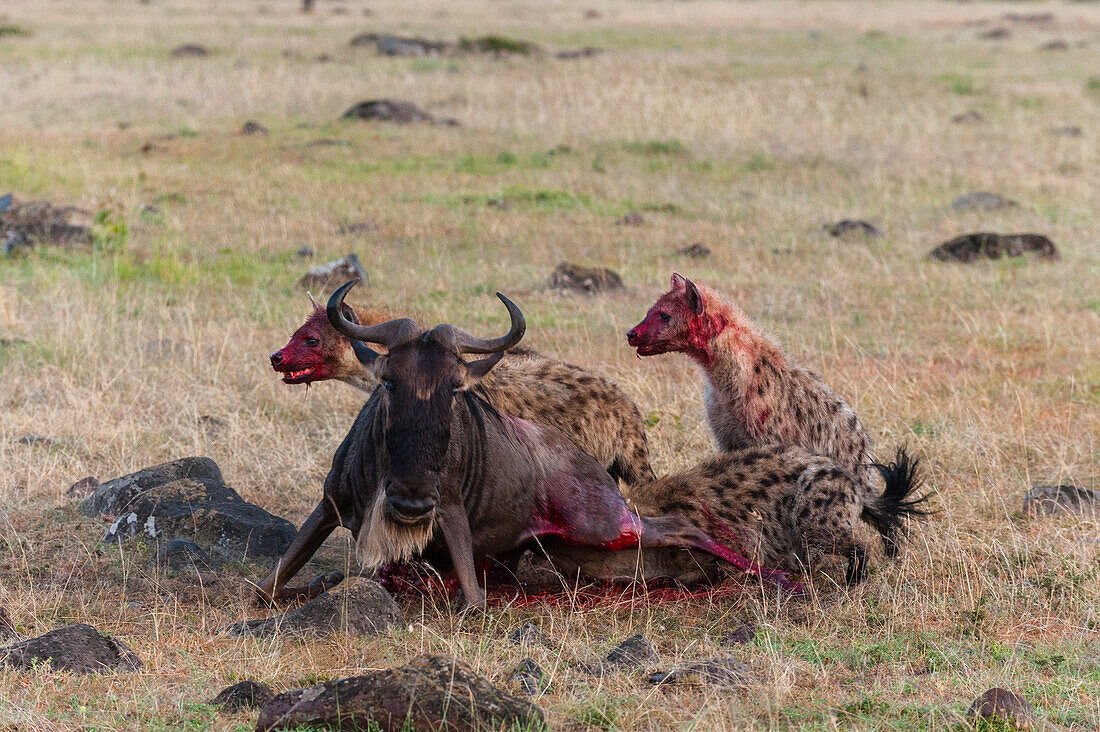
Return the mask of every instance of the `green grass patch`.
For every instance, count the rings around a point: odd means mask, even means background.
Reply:
[[[621,148],[626,152],[637,155],[682,155],[688,153],[688,149],[684,143],[676,138],[668,140],[630,141],[621,142]]]
[[[978,93],[976,83],[973,77],[969,75],[952,72],[940,75],[937,80],[945,84],[950,92],[954,94],[963,96],[974,95]]]

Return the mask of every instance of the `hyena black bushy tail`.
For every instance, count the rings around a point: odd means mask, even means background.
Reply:
[[[898,448],[893,462],[888,464],[872,463],[873,467],[879,471],[885,482],[885,490],[872,504],[864,507],[863,518],[872,523],[882,536],[887,555],[894,558],[899,553],[901,542],[905,535],[907,521],[911,518],[921,518],[936,512],[925,507],[928,495],[915,495],[921,481],[919,466],[920,459],[910,455],[904,446]]]

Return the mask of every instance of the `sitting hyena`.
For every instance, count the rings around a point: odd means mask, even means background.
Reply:
[[[804,568],[820,555],[839,555],[848,559],[847,584],[863,581],[871,549],[860,523],[871,526],[880,534],[887,556],[896,556],[909,518],[918,518],[929,513],[922,507],[925,497],[914,495],[919,481],[916,461],[900,450],[895,464],[874,466],[884,477],[885,489],[878,495],[870,495],[860,479],[828,457],[814,454],[801,447],[770,444],[722,453],[691,468],[633,488],[632,505],[639,515],[679,514],[707,534],[762,566]],[[588,576],[618,578],[669,576],[687,584],[720,573],[718,565],[705,556],[692,551],[690,560],[683,549],[661,548],[639,556],[635,553],[574,552],[573,557],[554,557],[559,566],[570,559],[577,560],[575,569]]]
[[[631,487],[654,479],[644,425],[638,408],[613,382],[581,367],[551,359],[528,349],[512,348],[480,384],[483,395],[499,411],[558,430],[606,467],[609,473],[623,483],[623,493],[628,495]],[[304,384],[336,378],[369,394],[378,386],[360,362],[365,346],[338,333],[326,317],[325,309],[310,298],[315,310],[284,347],[270,356],[272,367],[283,375],[284,384]],[[379,309],[353,309],[345,305],[342,312],[351,321],[367,326],[394,319],[395,315]]]
[[[722,300],[716,293],[674,272],[670,290],[651,307],[644,320],[627,333],[628,342],[641,357],[678,351],[686,354],[703,368],[707,379],[705,395],[707,418],[721,451],[730,451],[771,443],[800,446],[814,453],[829,457],[841,467],[862,479],[871,491],[877,484],[869,437],[854,410],[815,373],[791,361],[772,340],[753,325],[740,310]]]

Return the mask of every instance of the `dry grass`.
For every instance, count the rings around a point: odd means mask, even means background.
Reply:
[[[1024,521],[1018,514],[1022,494],[1035,482],[1097,484],[1100,390],[1100,98],[1093,64],[1100,39],[1100,8],[1080,3],[799,2],[391,3],[324,3],[308,18],[291,2],[22,2],[0,8],[0,22],[30,32],[0,36],[0,191],[116,212],[132,229],[127,248],[90,254],[44,250],[0,265],[0,337],[19,340],[0,346],[0,601],[29,635],[80,620],[125,638],[146,662],[144,674],[87,678],[1,671],[0,727],[20,729],[248,727],[248,717],[219,717],[201,703],[230,681],[256,677],[280,689],[398,663],[422,651],[453,652],[502,683],[524,652],[504,640],[509,628],[531,619],[563,643],[531,653],[553,676],[552,692],[538,700],[555,727],[739,729],[753,727],[943,728],[958,724],[971,698],[997,684],[1025,693],[1046,723],[1094,729],[1100,716],[1097,520]],[[148,574],[141,549],[97,546],[102,528],[67,506],[64,489],[86,474],[105,479],[180,455],[209,454],[244,497],[299,522],[315,504],[329,461],[359,402],[351,389],[325,383],[305,392],[282,387],[265,363],[307,312],[294,250],[305,244],[327,259],[357,250],[372,273],[371,299],[424,318],[493,331],[504,324],[494,290],[508,292],[529,314],[529,345],[605,370],[660,420],[650,433],[658,472],[685,467],[711,450],[693,366],[677,357],[635,361],[623,338],[677,269],[723,290],[852,401],[883,451],[904,442],[922,454],[941,515],[917,532],[903,561],[876,565],[870,582],[850,594],[819,580],[812,603],[780,606],[758,588],[685,602],[503,608],[460,625],[446,605],[409,601],[410,630],[383,638],[264,642],[216,637],[215,629],[257,612],[243,600],[242,569],[208,585]],[[748,619],[762,634],[743,654],[760,681],[748,694],[654,689],[632,675],[593,681],[575,667],[633,632],[654,638],[665,662],[716,653],[716,639]],[[555,47],[602,45],[610,52],[588,60],[381,59],[346,42],[365,29],[444,38],[500,32]],[[953,266],[923,260],[926,250],[955,233],[979,228],[1047,233],[1064,252],[1060,263]],[[543,289],[548,272],[562,259],[615,267],[629,284],[626,295],[590,300],[559,297]],[[387,95],[463,121],[460,129],[335,123],[351,103]],[[952,214],[946,204],[969,190],[994,190],[1023,203],[1002,213]],[[820,224],[851,215],[876,222],[885,238],[856,244],[828,239]],[[216,50],[208,59],[169,60],[170,47],[198,41]],[[1004,12],[1054,12],[1050,25],[1010,24]],[[613,225],[624,211],[661,205],[638,228]],[[700,240],[716,252],[707,260],[681,260],[674,250]],[[344,563],[347,538],[328,544],[318,566]],[[61,439],[51,448],[13,444],[24,432]],[[250,117],[271,128],[267,138],[233,134]],[[369,218],[376,232],[340,236],[339,225]],[[1014,33],[1007,41],[978,40],[977,33],[1002,24]],[[955,125],[950,116],[974,108],[986,123]],[[1050,136],[1049,128],[1080,125],[1084,137]],[[1070,42],[1066,51],[1035,50],[1055,36]],[[504,194],[510,210],[484,207],[485,198]],[[221,430],[203,429],[201,414],[225,420]],[[318,137],[348,141],[344,146],[308,147]]]

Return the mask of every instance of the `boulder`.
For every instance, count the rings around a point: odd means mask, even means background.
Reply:
[[[5,253],[9,254],[17,247],[37,244],[52,245],[86,245],[91,243],[91,230],[88,226],[70,223],[70,219],[75,215],[86,216],[85,212],[70,206],[57,206],[45,200],[20,202],[9,196],[4,197],[7,201],[6,207],[0,211],[0,232],[6,240]]]
[[[150,561],[148,566],[163,571],[167,570],[176,573],[181,573],[189,570],[200,573],[212,571],[218,567],[216,561],[210,557],[208,553],[195,543],[184,539],[178,539],[159,543]]]
[[[1048,237],[1034,233],[1014,234],[999,234],[987,232],[975,232],[958,236],[934,248],[929,254],[931,258],[941,261],[952,261],[964,263],[971,263],[980,259],[999,259],[1006,256],[1022,256],[1026,253],[1034,253],[1037,260],[1057,260],[1060,256],[1058,249]]]
[[[518,686],[522,694],[529,696],[545,692],[549,687],[549,678],[539,665],[532,659],[528,657],[521,660],[510,677],[510,682]]]
[[[691,258],[703,258],[711,255],[711,250],[700,242],[696,242],[690,246],[677,250],[677,254]]]
[[[542,729],[546,724],[541,710],[530,702],[502,691],[462,662],[448,656],[422,656],[403,666],[329,682],[280,694],[264,707],[257,722],[257,731],[327,726],[347,730],[377,729],[381,732],[396,732],[404,730],[445,730],[496,729]]]
[[[660,660],[650,641],[640,634],[626,639],[608,653],[604,658],[592,665],[586,667],[587,672],[595,676],[603,676],[625,670],[642,668]]]
[[[422,122],[430,123],[435,122],[435,118],[430,114],[422,110],[410,102],[390,99],[379,99],[360,102],[347,110],[342,116],[345,119],[351,119],[389,122],[399,124],[406,124]]]
[[[41,636],[13,644],[0,650],[0,661],[16,669],[29,669],[38,664],[48,662],[52,670],[83,674],[139,671],[143,664],[128,645],[112,637],[103,635],[90,625],[78,623],[58,628]]]
[[[338,632],[364,636],[374,636],[394,628],[404,627],[406,623],[402,612],[390,594],[379,583],[363,578],[350,578],[338,587],[323,593],[309,602],[282,615],[258,620],[238,622],[225,628],[225,632],[233,636],[257,636],[264,637],[282,635],[318,637]]]
[[[227,559],[237,561],[258,557],[277,558],[288,549],[296,534],[293,524],[243,500],[233,489],[225,485],[218,467],[210,458],[184,458],[136,472],[102,484],[79,507],[88,516],[106,516],[115,518],[103,538],[104,543],[122,541],[140,535],[160,541],[183,538],[215,549]]]
[[[881,236],[881,232],[874,225],[862,220],[843,219],[835,223],[825,225],[824,230],[831,236],[835,238],[857,239],[860,238],[877,238]]]
[[[1073,485],[1035,485],[1025,496],[1023,502],[1023,514],[1034,516],[1047,516],[1067,513],[1100,516],[1100,491]]]
[[[968,719],[978,722],[983,722],[987,725],[992,724],[1020,730],[1030,729],[1033,725],[1033,711],[1030,703],[1020,696],[1002,688],[992,688],[984,693],[972,703],[967,713]]]
[[[625,289],[620,275],[609,269],[596,267],[586,267],[562,261],[554,271],[549,280],[549,287],[554,290],[569,291],[589,295]]]
[[[725,657],[689,662],[676,666],[666,672],[659,672],[648,676],[651,684],[680,684],[701,685],[725,688],[742,688],[747,685],[751,675],[749,667],[739,660]]]
[[[755,638],[756,633],[755,628],[752,624],[742,624],[732,632],[725,635],[719,643],[723,646],[732,646],[752,643]]]
[[[299,280],[298,285],[304,289],[321,291],[334,290],[349,281],[358,278],[363,285],[369,284],[369,278],[356,254],[352,253],[341,258],[319,265],[311,269]]]
[[[247,136],[258,135],[264,136],[268,134],[268,129],[259,123],[253,120],[249,120],[244,123],[239,132],[239,134]]]
[[[249,679],[230,686],[222,690],[209,704],[220,708],[223,712],[232,713],[255,709],[261,709],[269,703],[276,695],[272,688],[264,684]]]

